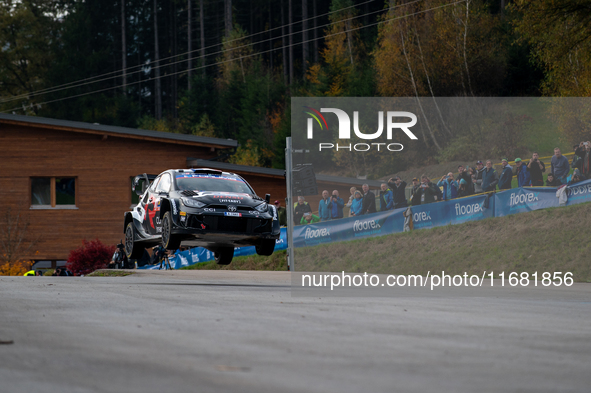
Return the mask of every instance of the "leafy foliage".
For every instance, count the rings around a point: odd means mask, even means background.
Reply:
[[[111,259],[115,250],[115,246],[108,246],[103,244],[100,240],[96,239],[91,241],[83,240],[83,245],[77,249],[71,250],[66,265],[67,269],[71,271],[76,275],[85,274],[85,275],[99,269],[105,268]]]
[[[7,262],[1,265],[0,266],[0,276],[23,276],[26,272],[30,270],[33,263],[29,261],[22,261],[19,260],[11,262]]]

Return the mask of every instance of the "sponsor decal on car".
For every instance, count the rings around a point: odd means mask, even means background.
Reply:
[[[227,216],[237,217],[241,217],[242,215],[241,213],[233,212],[224,212],[224,215]]]
[[[183,211],[181,211],[180,214],[180,216],[186,216],[187,213]]]

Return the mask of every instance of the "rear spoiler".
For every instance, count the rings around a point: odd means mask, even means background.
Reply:
[[[142,195],[149,186],[154,179],[156,179],[157,175],[149,175],[145,173],[144,174],[138,175],[133,179],[132,186],[132,191],[136,193],[138,196]],[[140,183],[143,179],[142,187],[138,187]]]

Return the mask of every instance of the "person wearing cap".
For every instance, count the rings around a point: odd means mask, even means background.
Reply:
[[[531,184],[531,180],[529,171],[526,165],[524,165],[520,157],[515,159],[516,167],[516,174],[518,181],[518,187],[530,186]]]
[[[543,186],[543,174],[545,171],[545,166],[543,162],[539,158],[539,154],[536,152],[534,152],[531,159],[528,164],[527,167],[530,174],[532,186]]]
[[[279,200],[275,200],[274,202],[277,212],[280,225],[281,226],[287,226],[287,218],[286,209],[280,205],[280,204]]]
[[[482,161],[478,160],[476,164],[476,168],[474,185],[474,189],[476,194],[481,193],[483,192],[482,183],[483,182],[482,175],[484,168]]]
[[[387,184],[390,188],[393,194],[394,209],[396,209],[408,206],[406,198],[405,191],[407,183],[400,178],[400,176],[395,176],[389,179]]]
[[[499,189],[502,190],[511,189],[512,184],[513,172],[513,168],[508,163],[508,159],[506,158],[502,158],[502,162],[503,168],[502,172],[500,176],[498,186],[499,184]]]
[[[466,184],[466,191],[469,193],[466,195],[471,195],[473,190],[473,187],[472,180],[471,176],[463,165],[459,165],[458,167],[458,171],[459,173],[457,179],[458,185],[463,178]]]

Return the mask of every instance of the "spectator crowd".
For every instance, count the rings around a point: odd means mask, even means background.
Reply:
[[[330,193],[326,190],[322,191],[322,197],[319,201],[317,215],[303,196],[298,196],[298,201],[294,206],[294,221],[296,225],[313,223],[343,218],[347,212],[349,216],[357,216],[377,212],[376,198],[379,202],[379,211],[384,211],[447,200],[512,188],[512,182],[516,177],[518,187],[533,186],[559,187],[576,183],[591,178],[591,142],[587,141],[573,146],[574,155],[571,163],[562,153],[559,148],[555,148],[548,170],[536,151],[527,163],[520,158],[515,158],[515,167],[511,166],[507,158],[502,158],[500,171],[495,170],[491,161],[477,161],[474,168],[462,165],[458,166],[458,174],[455,178],[451,171],[435,182],[423,174],[420,179],[413,177],[410,198],[406,198],[407,183],[398,176],[394,176],[386,182],[382,183],[377,197],[365,183],[360,191],[355,187],[350,187],[350,195],[346,204],[337,189]],[[569,175],[572,167],[574,170],[571,177]]]

